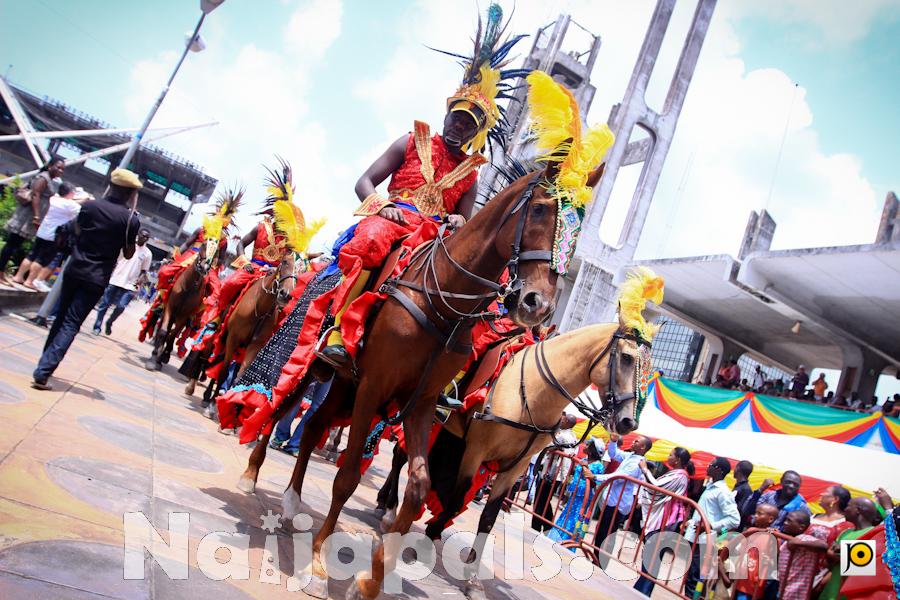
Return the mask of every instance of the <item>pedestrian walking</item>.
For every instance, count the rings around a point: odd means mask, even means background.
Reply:
[[[152,261],[152,254],[146,245],[151,233],[146,229],[141,229],[137,238],[135,252],[131,258],[126,258],[121,253],[114,269],[109,283],[97,308],[97,317],[93,327],[94,335],[100,335],[104,317],[110,306],[114,306],[113,311],[106,323],[105,332],[107,336],[111,334],[112,323],[122,314],[137,292],[138,287],[146,276]]]
[[[48,380],[65,356],[83,322],[102,295],[114,268],[120,252],[128,259],[135,254],[135,242],[141,223],[135,212],[138,191],[142,185],[137,175],[128,170],[119,168],[112,172],[109,188],[105,198],[85,202],[77,218],[75,229],[77,236],[61,290],[58,315],[49,331],[40,360],[33,374],[32,387],[43,390],[51,389]]]

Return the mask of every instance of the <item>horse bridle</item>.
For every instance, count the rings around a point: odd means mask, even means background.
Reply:
[[[401,422],[422,393],[435,361],[443,349],[456,353],[469,355],[472,350],[472,342],[463,343],[458,340],[477,319],[496,319],[504,316],[498,312],[486,310],[492,300],[497,299],[501,305],[509,295],[521,289],[522,284],[518,277],[519,265],[525,261],[552,261],[552,250],[520,250],[528,214],[527,208],[532,200],[535,187],[541,179],[541,173],[537,173],[532,178],[522,193],[500,222],[499,231],[513,215],[519,214],[511,249],[511,255],[506,266],[509,272],[509,281],[501,285],[471,272],[452,258],[444,240],[447,223],[442,223],[436,237],[413,256],[401,274],[385,281],[379,291],[399,302],[421,327],[441,343],[431,354],[416,388],[406,405],[394,416],[384,419],[391,425]],[[436,260],[441,253],[453,269],[490,291],[480,294],[468,294],[445,291],[441,288],[436,266]],[[430,318],[412,299],[401,291],[401,286],[422,293],[434,318]],[[450,300],[480,301],[473,312],[459,311],[450,304]],[[424,272],[422,285],[402,278],[409,270]],[[447,318],[438,308],[435,299],[439,300],[442,307],[453,316]]]
[[[575,444],[560,443],[555,436],[561,424],[562,417],[551,427],[541,427],[535,423],[528,403],[525,382],[525,366],[531,346],[524,348],[520,365],[519,394],[522,407],[530,423],[524,423],[504,418],[490,412],[495,386],[491,387],[482,412],[475,412],[473,419],[494,422],[529,432],[531,436],[517,456],[498,469],[498,473],[511,469],[524,457],[539,434],[547,434],[553,437],[552,448],[573,448],[583,443],[590,431],[600,422],[609,429],[612,417],[617,414],[619,407],[626,402],[636,398],[636,392],[621,394],[617,392],[616,375],[619,359],[618,340],[634,341],[639,344],[651,345],[633,334],[623,332],[620,328],[614,333],[609,342],[588,367],[588,377],[604,358],[608,355],[609,382],[602,407],[598,407],[586,392],[573,397],[561,384],[550,367],[545,354],[543,340],[533,345],[535,364],[541,379],[551,388],[564,397],[589,419],[588,425],[581,437]],[[638,384],[638,364],[635,364],[635,391]],[[635,402],[635,420],[638,406]]]

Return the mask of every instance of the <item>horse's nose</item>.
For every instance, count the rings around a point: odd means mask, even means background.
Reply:
[[[539,313],[546,308],[547,304],[542,294],[536,291],[530,291],[525,294],[522,299],[522,306],[528,313],[535,314]]]
[[[281,289],[278,293],[278,300],[280,304],[286,304],[290,298],[290,294],[286,291]]]
[[[619,420],[616,427],[617,431],[621,435],[625,435],[634,431],[637,427],[637,422],[633,419],[629,417],[626,417]]]

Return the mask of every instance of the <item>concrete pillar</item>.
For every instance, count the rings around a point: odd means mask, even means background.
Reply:
[[[900,241],[900,202],[894,192],[888,192],[884,204],[884,206],[876,238],[875,243],[887,243]]]
[[[852,391],[856,391],[863,368],[863,356],[861,347],[842,344],[841,349],[843,359],[843,363],[838,383],[834,390],[836,396],[842,395],[848,398]]]
[[[751,212],[742,242],[738,258],[742,260],[752,253],[762,251],[766,251],[770,249],[776,226],[775,221],[766,210],[762,210],[758,215],[755,211]]]
[[[863,366],[856,389],[862,399],[867,402],[874,396],[880,375],[888,364],[885,359],[866,350],[863,350]]]
[[[716,336],[707,335],[705,339],[705,347],[702,353],[702,360],[698,362],[693,380],[698,381],[703,384],[708,385],[715,382],[715,376],[721,366],[723,351],[723,344],[721,339]]]
[[[560,330],[566,331],[595,322],[609,321],[609,314],[614,314],[618,286],[616,280],[623,277],[622,269],[632,261],[675,130],[681,110],[712,15],[717,0],[699,0],[674,73],[662,111],[658,113],[646,106],[645,91],[656,62],[675,4],[675,0],[658,0],[622,102],[612,108],[609,124],[616,136],[616,142],[607,154],[604,175],[594,192],[594,199],[583,224],[575,257],[581,265],[561,320],[558,312],[554,319],[560,323]],[[643,158],[643,168],[617,244],[607,245],[599,236],[600,227],[620,167],[625,164],[630,140],[636,126],[647,132],[649,138]]]

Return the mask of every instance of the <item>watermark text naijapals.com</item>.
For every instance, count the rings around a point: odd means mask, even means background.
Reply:
[[[602,569],[607,576],[626,581],[634,578],[634,570],[609,568],[616,560],[636,564],[640,560],[646,572],[661,580],[675,581],[684,576],[691,560],[692,544],[678,533],[659,532],[646,540],[637,553],[638,539],[632,532],[618,532],[604,540],[598,566],[582,555],[574,556],[566,565],[549,538],[539,534],[530,542],[525,542],[525,513],[500,513],[503,520],[503,567],[494,568],[495,534],[487,534],[475,568],[466,561],[477,537],[472,532],[456,532],[445,539],[440,550],[424,535],[418,532],[385,534],[382,538],[387,553],[398,557],[395,569],[387,572],[383,584],[385,593],[402,593],[402,581],[420,581],[433,572],[439,561],[447,575],[462,582],[473,576],[482,579],[523,580],[527,576],[543,582],[563,575],[584,582]],[[196,545],[196,564],[203,576],[213,580],[249,580],[253,571],[258,571],[258,582],[280,586],[286,573],[291,573],[286,582],[288,591],[301,591],[311,580],[313,521],[309,515],[299,514],[290,522],[296,531],[290,535],[293,565],[283,564],[278,540],[285,537],[273,535],[282,519],[271,511],[261,517],[266,535],[256,562],[251,560],[251,534],[217,531],[205,534]],[[168,543],[142,512],[124,513],[124,579],[138,580],[146,578],[146,552],[171,580],[188,579],[190,514],[186,512],[169,512]],[[379,540],[372,534],[337,532],[329,537],[323,546],[322,556],[330,578],[338,580],[350,579],[360,572],[371,572],[372,551]],[[777,540],[769,534],[759,533],[767,540],[749,539],[737,535],[730,541],[732,564],[736,566],[733,579],[746,578],[746,560],[734,559],[745,554],[751,541],[767,558],[760,561],[760,579],[776,579],[777,573],[769,565],[777,565]],[[704,578],[715,578],[718,573],[713,559],[700,570]]]

